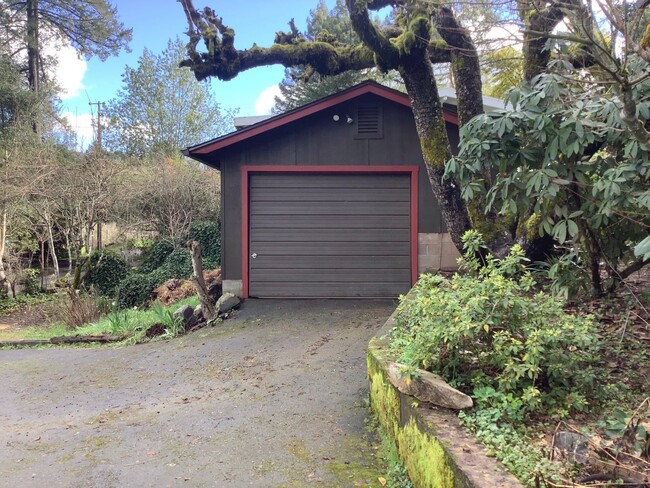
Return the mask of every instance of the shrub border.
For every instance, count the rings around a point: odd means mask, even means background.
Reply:
[[[421,402],[414,397],[402,393],[390,382],[388,372],[388,335],[396,323],[397,309],[389,318],[377,335],[370,340],[367,355],[370,406],[388,436],[396,445],[400,458],[406,467],[415,488],[523,488],[522,484],[497,461],[487,456],[485,448],[462,428],[456,414],[452,411]]]

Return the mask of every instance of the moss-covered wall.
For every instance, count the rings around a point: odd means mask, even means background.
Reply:
[[[468,488],[472,486],[440,442],[435,436],[433,426],[428,426],[418,415],[413,398],[400,393],[390,382],[385,371],[382,350],[383,340],[375,338],[371,341],[367,357],[370,397],[370,405],[383,428],[396,444],[400,457],[407,469],[415,488]]]
[[[402,393],[389,381],[387,364],[390,332],[397,324],[397,309],[369,343],[367,358],[367,366],[369,383],[370,405],[382,427],[395,444],[401,459],[407,470],[415,488],[523,488],[522,484],[497,461],[488,455],[484,447],[462,427],[455,412],[442,408],[436,408],[426,404],[420,406],[415,398]],[[411,299],[413,293],[411,289],[405,300]]]

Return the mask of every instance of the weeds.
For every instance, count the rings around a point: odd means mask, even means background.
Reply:
[[[167,338],[178,336],[183,330],[182,318],[178,317],[174,317],[174,311],[177,307],[164,307],[159,301],[155,301],[151,309],[157,318],[159,323],[165,327],[165,333],[161,336]]]
[[[98,320],[101,316],[109,311],[110,305],[106,299],[99,296],[96,292],[92,291],[87,293],[69,288],[66,290],[68,299],[64,304],[65,318],[64,322],[71,327],[79,327],[85,324]]]
[[[58,295],[48,294],[40,294],[36,295],[19,295],[15,298],[4,298],[0,297],[0,316],[8,315],[25,307],[29,307],[40,304],[54,301],[58,299]]]

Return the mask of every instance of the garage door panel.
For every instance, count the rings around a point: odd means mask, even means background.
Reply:
[[[408,201],[402,202],[378,202],[372,201],[354,202],[354,206],[349,202],[312,202],[308,201],[300,202],[253,202],[250,203],[250,209],[251,215],[283,215],[287,214],[302,215],[355,215],[359,216],[370,215],[397,215],[408,216],[410,211],[410,204]]]
[[[409,201],[408,196],[402,189],[385,189],[367,188],[363,189],[353,188],[344,189],[338,188],[329,189],[317,188],[290,188],[284,189],[280,192],[275,188],[258,188],[251,196],[251,202],[290,201],[296,201],[303,202],[307,201],[316,202],[328,202],[334,200],[346,202],[369,201]]]
[[[250,245],[250,252],[259,256],[270,255],[293,256],[291,255],[314,256],[319,256],[323,255],[334,256],[364,256],[369,254],[381,256],[410,256],[410,242],[397,242],[391,243],[379,242],[333,242],[329,243],[317,242],[268,242],[252,241]],[[251,266],[254,267],[255,263],[251,261]]]
[[[411,201],[410,174],[348,174],[254,173],[249,176],[249,252],[256,257],[249,259],[248,283],[250,296],[265,297],[394,297],[407,291],[411,284]]]
[[[263,298],[291,298],[295,297],[306,298],[352,298],[356,297],[363,298],[376,298],[395,297],[408,292],[411,284],[399,283],[354,283],[325,282],[321,283],[288,283],[284,284],[280,287],[277,283],[265,283],[257,284],[255,288],[255,296]]]
[[[402,256],[369,255],[357,256],[345,256],[337,255],[333,256],[321,255],[298,255],[292,256],[262,255],[258,254],[251,272],[257,269],[286,269],[284,268],[317,270],[322,269],[362,269],[393,268],[408,269],[410,265],[410,256],[406,255]]]
[[[285,242],[289,241],[294,242],[310,242],[314,241],[331,242],[338,242],[342,241],[353,242],[371,242],[375,241],[392,242],[410,242],[410,233],[409,229],[312,229],[307,232],[303,229],[285,229],[277,228],[275,229],[257,229],[255,233],[255,238],[257,242],[272,242],[276,241]]]
[[[378,228],[389,229],[410,229],[409,222],[405,220],[403,215],[365,215],[361,218],[357,215],[341,215],[333,216],[328,214],[322,215],[293,215],[289,214],[281,215],[276,215],[271,219],[264,215],[253,215],[250,218],[250,226],[256,230],[263,229],[321,229],[325,228],[346,229]]]
[[[300,182],[300,187],[305,188],[396,188],[410,189],[410,184],[408,178],[395,178],[385,177],[390,175],[379,174],[375,175],[371,174],[299,174]],[[296,178],[296,174],[251,174],[250,181],[249,187],[252,189],[265,188],[295,188]]]
[[[250,279],[257,283],[272,282],[285,283],[302,282],[307,283],[330,282],[352,283],[379,282],[404,282],[410,280],[410,270],[405,269],[318,269],[283,269],[251,269]]]

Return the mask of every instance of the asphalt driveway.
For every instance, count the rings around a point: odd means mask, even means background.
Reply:
[[[173,340],[128,347],[93,349],[0,350],[0,487],[156,487],[177,486],[210,487],[232,486],[283,487],[321,486],[325,487],[380,486],[376,478],[384,473],[364,428],[366,409],[365,347],[396,306],[389,301],[320,300],[289,301],[273,300],[248,300],[236,315],[222,324]]]

